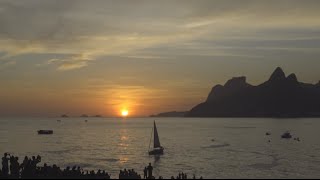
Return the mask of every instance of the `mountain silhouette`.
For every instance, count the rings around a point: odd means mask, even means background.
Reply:
[[[281,68],[278,66],[267,81],[257,86],[250,85],[246,81],[246,77],[239,77],[233,78],[227,82],[224,86],[220,85],[213,87],[206,101],[196,106],[189,111],[185,116],[192,117],[320,117],[320,81],[316,85],[299,82],[295,74],[291,74],[287,77]]]

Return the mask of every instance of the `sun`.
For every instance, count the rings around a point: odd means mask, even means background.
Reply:
[[[127,117],[129,114],[128,110],[122,110],[121,113],[122,117]]]

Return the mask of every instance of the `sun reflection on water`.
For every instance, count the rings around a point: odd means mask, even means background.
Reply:
[[[127,157],[120,157],[119,159],[121,160],[119,161],[122,165],[123,164],[129,161],[129,158]]]
[[[121,140],[124,141],[128,140],[128,137],[126,136],[121,136]]]

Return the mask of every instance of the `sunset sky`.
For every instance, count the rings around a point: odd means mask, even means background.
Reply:
[[[205,99],[212,87],[217,84],[223,84],[232,77],[246,75],[250,84],[258,84],[266,80],[277,66],[281,66],[288,73],[296,73],[300,81],[316,83],[320,80],[320,0],[313,0],[240,0],[178,0],[163,0],[159,1],[145,0],[90,0],[0,0],[0,116],[58,116],[62,114],[77,116],[82,114],[112,116],[121,115],[121,109],[127,109],[130,116],[147,116],[151,114],[174,110],[188,110]]]

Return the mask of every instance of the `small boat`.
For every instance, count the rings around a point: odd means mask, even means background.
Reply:
[[[53,134],[53,130],[39,130],[38,133],[40,135],[48,135]]]
[[[291,139],[292,138],[292,134],[291,136],[290,132],[285,132],[281,137],[281,138],[286,139]]]
[[[61,122],[61,120],[57,120],[57,122]]]
[[[300,141],[300,138],[298,137],[297,138],[293,138],[295,139],[293,140]]]
[[[69,116],[65,114],[61,115],[62,118],[68,118]]]
[[[154,122],[154,127],[152,131],[153,133],[153,138],[154,136],[153,140],[154,140],[153,144],[153,148],[151,151],[150,148],[151,143],[152,135],[151,136],[149,147],[149,155],[162,155],[164,152],[164,148],[161,146],[159,138],[157,129],[155,121]]]
[[[85,122],[88,122],[88,120],[85,120]]]
[[[266,132],[266,136],[268,136],[272,134],[270,132]]]

